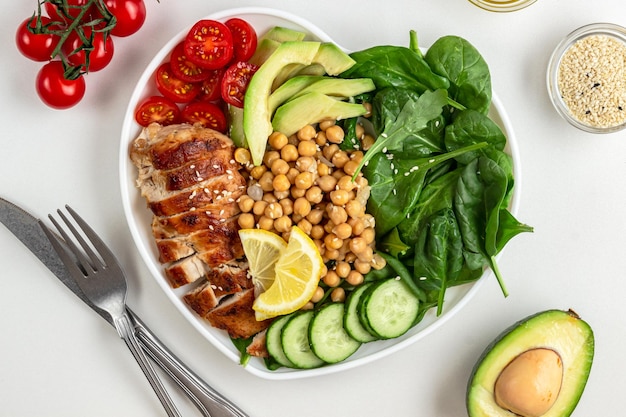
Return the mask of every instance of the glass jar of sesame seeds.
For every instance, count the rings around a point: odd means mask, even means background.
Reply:
[[[469,0],[470,2],[479,7],[486,10],[496,12],[510,12],[519,10],[531,5],[537,0]]]
[[[548,91],[553,104],[559,114],[572,125],[584,131],[594,133],[609,133],[618,131],[626,127],[626,29],[620,26],[608,23],[597,23],[584,26],[570,33],[555,49],[550,60],[547,73],[547,81]]]

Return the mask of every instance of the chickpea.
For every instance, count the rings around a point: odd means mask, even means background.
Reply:
[[[362,124],[358,122],[355,128],[355,134],[357,139],[359,139],[363,137],[365,133],[365,130]]]
[[[300,308],[301,311],[305,311],[314,309],[314,307],[315,307],[313,302],[310,301],[305,304],[305,305]]]
[[[263,158],[263,162],[266,167],[271,167],[274,161],[278,159],[280,159],[280,153],[277,151],[269,151],[265,153]]]
[[[325,236],[324,241],[326,248],[335,249],[340,249],[343,245],[343,240],[338,238],[335,234],[330,233]]]
[[[239,209],[244,213],[247,213],[251,211],[253,207],[255,202],[252,198],[247,195],[243,195],[237,200]]]
[[[370,244],[374,242],[375,236],[375,231],[373,228],[369,227],[362,232],[360,236],[365,239],[368,244]]]
[[[286,175],[291,185],[292,184],[295,182],[295,179],[300,172],[299,170],[293,167],[291,167],[287,173]]]
[[[352,227],[353,235],[358,236],[364,231],[365,227],[365,225],[362,219],[363,218],[352,218],[348,220],[348,224]]]
[[[317,171],[317,162],[313,156],[302,156],[298,158],[295,164],[296,169],[301,172],[309,172],[313,173]]]
[[[354,262],[354,267],[355,271],[358,271],[359,273],[364,275],[371,271],[371,265],[369,262],[361,261],[360,259],[356,259]]]
[[[340,256],[340,251],[337,249],[332,249],[326,248],[325,253],[325,255],[326,261],[333,260],[339,260]]]
[[[349,201],[350,197],[349,193],[345,190],[336,190],[331,192],[330,195],[331,200],[335,205],[342,206],[346,204]]]
[[[331,171],[331,170],[330,166],[329,166],[324,163],[319,163],[317,168],[318,174],[321,177],[326,175],[330,175]]]
[[[274,175],[269,171],[267,171],[263,173],[263,175],[259,178],[258,182],[261,187],[265,192],[272,191],[273,189],[273,183]]]
[[[288,140],[287,136],[280,132],[273,132],[270,136],[268,140],[270,146],[276,150],[280,151],[288,142]]]
[[[372,112],[372,104],[368,102],[364,102],[363,104],[364,108],[365,106],[366,112],[363,116],[363,117],[368,118],[371,116]]]
[[[366,240],[360,237],[354,237],[350,242],[350,250],[357,255],[357,256],[365,251],[368,246]]]
[[[313,186],[307,190],[305,195],[308,201],[309,201],[314,204],[318,204],[322,201],[323,197],[323,194],[321,189],[317,186]]]
[[[269,218],[273,220],[283,216],[283,211],[282,206],[278,203],[273,203],[275,202],[268,204],[264,211],[264,216]]]
[[[290,192],[289,189],[282,191],[281,191],[274,189],[273,194],[278,201],[286,199],[290,196]]]
[[[352,234],[352,227],[347,223],[341,223],[332,228],[332,233],[334,233],[339,238],[344,240],[350,238]]]
[[[325,129],[325,133],[328,141],[332,143],[340,143],[344,140],[345,133],[341,127],[342,126],[334,125]]]
[[[345,291],[342,287],[338,287],[334,289],[333,289],[331,293],[330,297],[333,302],[342,302],[344,301],[346,296]]]
[[[323,227],[320,225],[314,224],[312,226],[310,234],[311,238],[316,239],[322,239],[325,233]],[[307,221],[309,221],[308,218]]]
[[[328,193],[334,190],[337,184],[337,179],[331,175],[325,175],[317,179],[317,184],[320,188],[323,191]]]
[[[325,251],[325,248],[322,240],[314,238],[313,241],[317,248],[321,256],[323,256]]]
[[[283,160],[287,161],[288,162],[293,162],[297,160],[299,155],[298,156],[298,151],[295,145],[291,144],[287,144],[281,149],[281,153],[280,154]]]
[[[309,201],[305,198],[304,197],[300,197],[295,200],[293,204],[293,209],[294,213],[304,216],[307,216],[311,211],[311,205]]]
[[[293,214],[294,208],[294,202],[288,198],[284,198],[278,201],[281,206],[283,211],[283,214],[289,216]]]
[[[356,187],[356,183],[352,181],[352,180],[351,176],[347,175],[346,176],[342,176],[337,182],[337,187],[340,189],[348,191],[352,191]],[[354,161],[349,161],[349,163],[353,162]],[[345,170],[345,165],[344,168]]]
[[[291,184],[288,178],[285,174],[278,174],[273,178],[272,183],[272,188],[276,191],[287,191],[291,188]]]
[[[348,216],[345,209],[342,207],[331,204],[329,204],[326,208],[327,213],[330,219],[334,224],[334,225],[338,225],[344,223],[348,220]]]
[[[327,139],[324,131],[318,131],[315,137],[315,141],[318,146],[323,146],[327,143]]]
[[[364,154],[363,151],[358,150],[351,153],[350,156],[351,160],[356,161],[354,162],[360,163],[363,158]]]
[[[350,161],[350,159],[348,155],[345,151],[338,151],[333,154],[331,161],[337,168],[343,168],[346,163]]]
[[[308,189],[312,187],[313,183],[313,175],[309,172],[302,172],[296,176],[294,183],[295,186],[300,189]]]
[[[327,160],[331,161],[334,154],[339,151],[339,147],[335,144],[325,146],[322,150],[323,155]]]
[[[321,121],[318,126],[320,130],[325,131],[330,127],[334,126],[336,124],[336,120],[332,119],[328,119]]]
[[[237,148],[234,153],[234,157],[235,161],[243,165],[248,165],[251,161],[251,155],[248,149],[242,148]]]
[[[258,219],[258,224],[259,228],[265,230],[269,231],[273,230],[274,226],[274,220],[270,218],[263,215]]]
[[[280,233],[285,233],[290,230],[292,225],[292,221],[291,218],[286,215],[285,215],[278,218],[274,221],[274,228]]]
[[[252,211],[255,215],[259,216],[263,215],[264,212],[268,204],[266,201],[262,200],[258,201],[256,201],[253,206]]]
[[[298,153],[302,156],[314,156],[317,152],[317,144],[312,140],[302,140],[298,145]]]
[[[260,166],[256,166],[250,171],[250,175],[253,179],[259,180],[263,174],[267,171],[267,167],[263,165],[258,165]]]
[[[366,246],[362,252],[357,253],[355,252],[359,260],[366,262],[370,264],[373,259],[373,248],[370,246]]]
[[[271,165],[271,172],[275,175],[283,174],[287,174],[290,168],[290,167],[287,161],[286,161],[282,159],[278,158],[274,160],[273,161]]]
[[[305,197],[306,193],[308,190],[296,188],[297,187],[292,187],[291,190],[291,194],[292,198],[297,199],[303,197]]]
[[[375,253],[372,260],[370,264],[371,264],[372,268],[379,270],[385,267],[386,265],[386,260],[381,256],[377,253]]]
[[[357,200],[351,200],[346,203],[345,208],[346,211],[349,217],[353,218],[357,218],[363,216],[365,211],[363,205]]]
[[[355,270],[352,270],[345,279],[348,284],[356,286],[362,284],[364,280],[364,275],[359,272]]]
[[[368,134],[365,134],[361,141],[361,145],[363,150],[367,151],[368,150],[372,147],[375,142],[375,141],[374,137]]]
[[[323,217],[323,210],[316,208],[317,209],[312,209],[308,215],[307,214],[306,219],[312,223],[313,225],[317,225],[318,224],[322,221]]]
[[[254,214],[250,213],[242,213],[238,218],[238,223],[241,229],[250,229],[254,228],[255,224]]]
[[[312,125],[306,125],[297,132],[297,138],[301,141],[307,141],[312,139],[315,137],[316,131],[315,127]]]
[[[297,226],[306,234],[310,236],[312,231],[312,225],[309,221],[305,219],[302,219],[297,222]]]
[[[348,161],[343,165],[343,169],[345,173],[351,177],[356,172],[358,168],[359,162],[354,159]]]
[[[324,294],[324,290],[322,287],[318,286],[315,291],[311,299],[311,302],[316,303],[320,301],[323,298]]]
[[[350,272],[352,270],[350,264],[347,262],[343,261],[337,263],[335,269],[336,272],[340,278],[346,278]]]

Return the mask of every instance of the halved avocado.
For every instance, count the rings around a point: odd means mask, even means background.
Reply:
[[[570,416],[578,403],[586,384],[590,371],[594,354],[594,336],[591,327],[573,311],[549,310],[529,316],[521,320],[503,332],[486,348],[472,371],[468,385],[466,403],[469,417],[565,417]]]

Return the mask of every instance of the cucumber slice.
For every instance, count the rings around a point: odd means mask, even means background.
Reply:
[[[383,280],[369,288],[363,296],[359,304],[361,321],[364,326],[382,339],[388,339],[398,337],[407,332],[415,323],[419,313],[419,300],[403,281],[393,278]]]
[[[271,357],[279,364],[286,367],[294,368],[294,364],[288,359],[283,350],[282,346],[281,337],[282,331],[285,325],[291,317],[291,315],[285,315],[273,321],[266,333],[266,348]]]
[[[283,328],[281,335],[281,339],[282,349],[285,355],[293,364],[295,368],[307,369],[319,367],[326,363],[315,355],[311,349],[308,334],[309,325],[315,313],[311,310],[307,311],[292,315]]]
[[[309,326],[309,338],[312,351],[319,358],[328,363],[336,363],[344,360],[353,354],[360,347],[361,343],[350,336],[345,330],[343,326],[343,322],[345,306],[343,303],[333,303],[323,307],[316,312]]]
[[[358,313],[358,304],[362,295],[373,283],[369,282],[361,285],[354,290],[347,298],[344,317],[344,327],[347,333],[354,339],[362,343],[365,343],[377,340],[377,337],[368,331],[361,323]]]

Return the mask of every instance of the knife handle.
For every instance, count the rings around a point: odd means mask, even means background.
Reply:
[[[141,346],[154,362],[169,375],[172,380],[176,383],[201,412],[204,417],[250,417],[234,404],[207,384],[173,354],[149,329],[130,308],[126,308],[135,328],[137,338]]]

